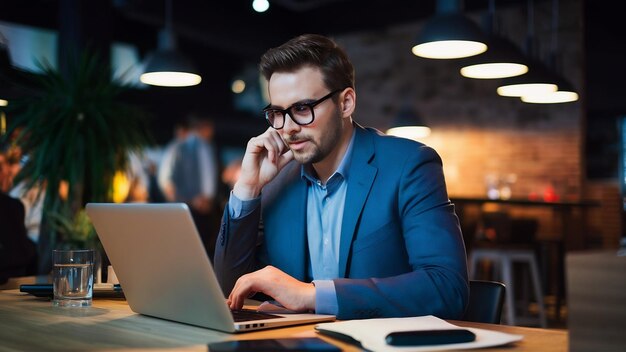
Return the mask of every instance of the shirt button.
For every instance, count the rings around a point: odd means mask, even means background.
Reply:
[[[324,240],[324,244],[327,245],[329,244],[329,239],[327,238],[325,239]]]

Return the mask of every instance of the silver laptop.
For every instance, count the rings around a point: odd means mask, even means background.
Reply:
[[[143,204],[88,203],[86,209],[118,278],[130,308],[137,313],[227,332],[238,332],[309,323],[334,320],[334,316],[311,314],[274,314],[251,320],[236,322],[228,306],[187,206],[181,203]]]

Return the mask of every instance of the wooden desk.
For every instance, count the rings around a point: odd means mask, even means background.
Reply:
[[[313,329],[313,325],[307,325],[232,335],[202,328],[144,316],[132,312],[124,299],[95,299],[91,308],[72,309],[53,307],[50,301],[21,293],[17,290],[0,291],[0,350],[94,350],[137,351],[144,350],[208,351],[207,343],[232,339],[249,339],[318,336],[339,346],[345,351],[359,351],[356,347],[316,334]],[[488,349],[489,352],[506,351],[568,351],[567,332],[563,330],[554,330],[452,321],[457,325],[495,330],[510,333],[524,335],[524,339],[514,345]]]

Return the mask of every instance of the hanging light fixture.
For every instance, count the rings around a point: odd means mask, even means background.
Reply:
[[[460,71],[461,75],[468,78],[483,79],[493,79],[517,76],[524,74],[528,71],[527,61],[519,49],[510,41],[496,34],[498,30],[496,23],[495,12],[495,0],[490,0],[489,5],[489,11],[485,21],[485,26],[489,35],[487,43],[489,49],[485,52],[467,59],[465,64]]]
[[[577,101],[579,99],[579,95],[568,82],[558,84],[558,90],[554,92],[550,93],[542,94],[534,94],[521,96],[521,100],[526,103],[546,104],[557,103],[565,103]]]
[[[201,77],[197,72],[192,62],[176,50],[176,39],[172,28],[171,7],[171,0],[166,0],[166,14],[165,28],[159,32],[158,45],[158,49],[147,56],[145,63],[145,68],[144,72],[140,77],[140,81],[146,84],[158,86],[175,87],[180,87],[198,85],[201,81]]]
[[[558,88],[555,76],[539,62],[535,61],[530,64],[531,67],[525,75],[508,78],[497,88],[497,94],[501,96],[510,97],[519,97],[533,95],[544,94],[556,92]]]
[[[546,104],[555,103],[564,103],[577,101],[579,97],[571,83],[561,76],[559,76],[556,82],[558,89],[557,91],[540,94],[538,93],[532,94],[528,94],[521,96],[521,100],[526,103]],[[558,8],[559,10],[558,0],[552,0],[552,41],[551,58],[552,68],[556,71],[557,61],[558,41],[557,31],[558,33]]]
[[[494,79],[518,76],[527,73],[529,69],[526,61],[517,47],[509,41],[503,38],[494,35],[488,39],[489,50],[486,52],[477,56],[475,60],[469,61],[460,71],[461,75],[468,78],[481,79]]]
[[[437,0],[437,14],[425,24],[417,38],[415,44],[412,49],[414,55],[426,58],[437,59],[451,59],[467,57],[479,54],[486,51],[487,47],[483,33],[477,25],[466,17],[461,14],[460,0]]]
[[[414,140],[418,140],[429,136],[431,132],[430,128],[426,126],[418,112],[411,106],[407,104],[400,110],[395,119],[394,126],[386,131],[386,134]]]
[[[551,93],[557,91],[558,87],[556,83],[555,75],[548,70],[537,60],[530,63],[528,73],[521,76],[512,77],[504,79],[502,84],[497,89],[497,93],[502,96],[513,97],[518,97],[532,95]],[[527,56],[532,57],[534,40],[534,15],[533,0],[528,0],[528,17],[526,46]]]

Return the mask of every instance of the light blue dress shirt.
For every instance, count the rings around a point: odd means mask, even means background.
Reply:
[[[316,314],[337,314],[338,306],[335,289],[332,279],[338,278],[339,248],[343,215],[347,188],[348,171],[350,166],[354,136],[354,132],[343,158],[338,167],[325,184],[317,178],[312,167],[308,165],[302,168],[302,176],[308,183],[307,210],[307,237],[310,257],[309,276],[314,278],[313,282],[316,287]]]
[[[316,314],[337,314],[338,306],[335,288],[332,279],[338,278],[339,247],[343,214],[347,189],[348,172],[350,165],[355,134],[353,134],[345,154],[337,169],[325,183],[318,179],[311,165],[303,166],[301,176],[308,182],[307,213],[307,237],[310,257],[309,276],[313,278],[316,289]],[[254,199],[246,201],[239,200],[232,192],[229,201],[230,216],[234,219],[245,216],[255,209],[260,203],[260,196]]]

